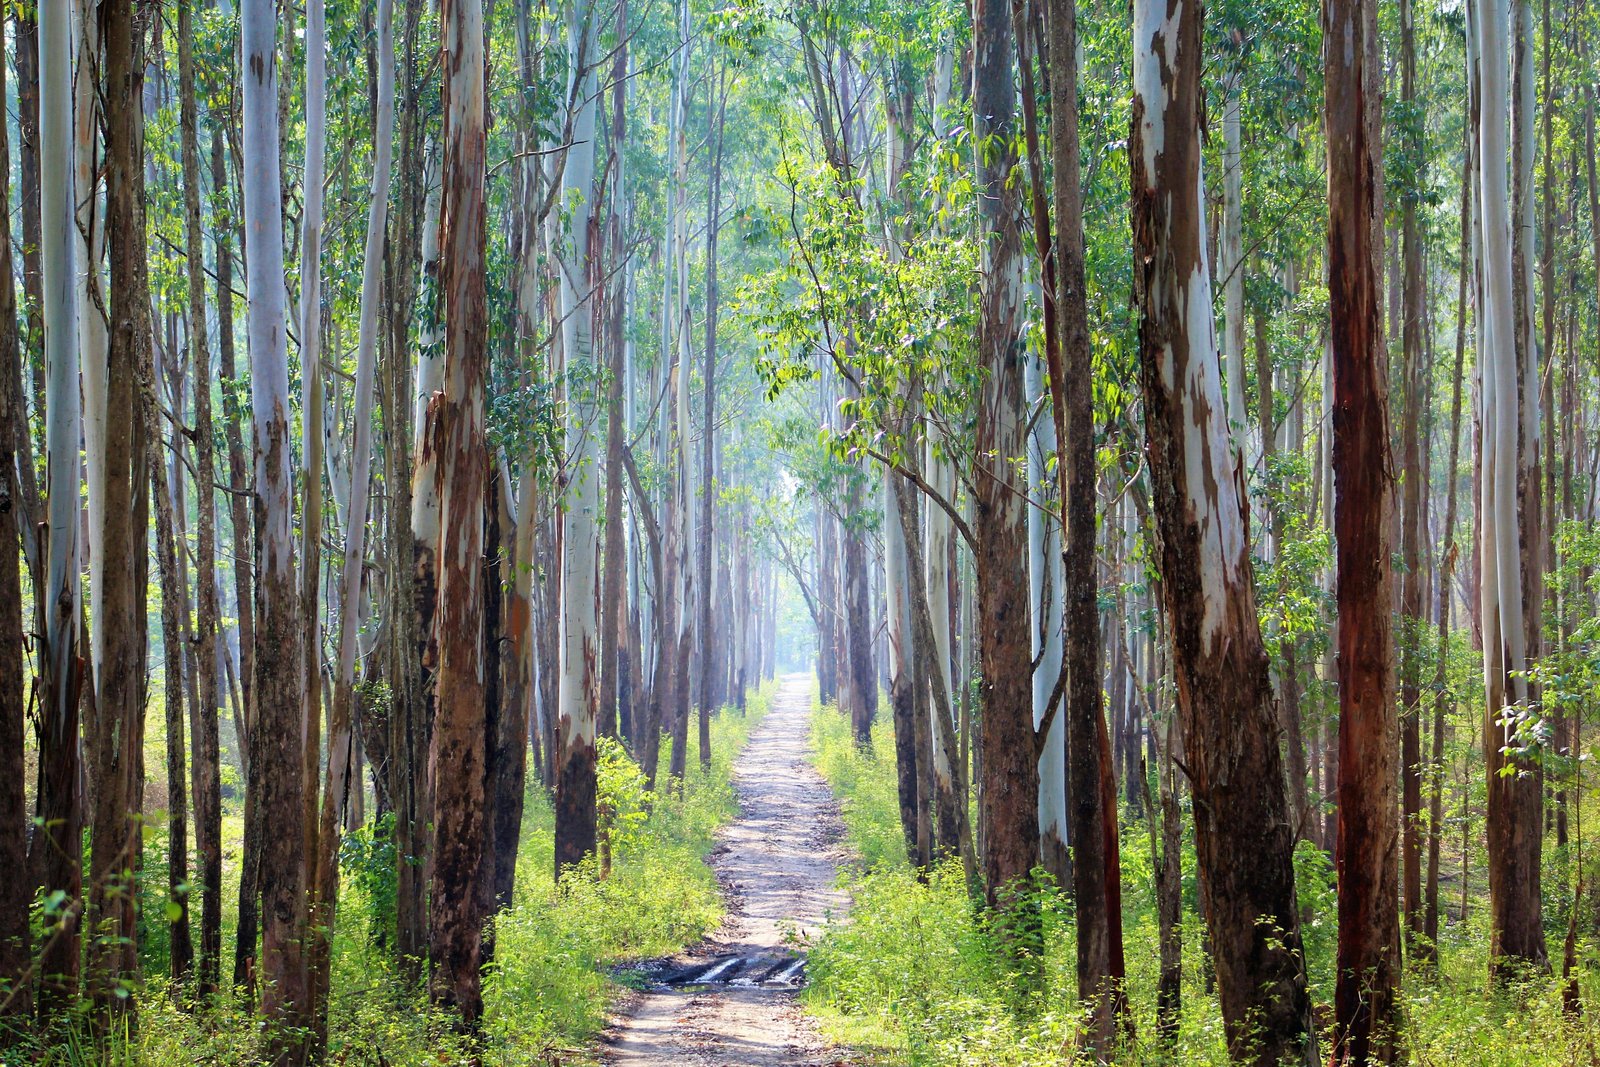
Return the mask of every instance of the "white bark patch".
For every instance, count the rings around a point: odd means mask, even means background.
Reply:
[[[1222,624],[1230,585],[1238,582],[1237,568],[1245,550],[1243,522],[1232,473],[1223,414],[1218,358],[1213,331],[1212,304],[1209,282],[1202,262],[1196,265],[1189,281],[1180,294],[1189,344],[1189,355],[1178,394],[1183,414],[1186,499],[1200,531],[1199,560],[1203,600],[1202,637],[1210,641]]]
[[[1183,0],[1178,0],[1170,15],[1166,14],[1164,0],[1136,0],[1135,7],[1133,82],[1135,94],[1144,104],[1141,122],[1141,143],[1147,188],[1154,189],[1155,160],[1164,149],[1165,108],[1167,103],[1165,71],[1175,63],[1177,51],[1177,36],[1175,31],[1182,13]],[[1155,50],[1159,41],[1163,55],[1158,57]]]

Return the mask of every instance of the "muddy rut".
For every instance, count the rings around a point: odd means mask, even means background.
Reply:
[[[824,1042],[794,999],[805,980],[804,948],[830,913],[841,913],[847,901],[834,887],[843,832],[836,805],[825,783],[810,764],[811,676],[787,675],[765,718],[735,763],[733,779],[742,814],[722,832],[710,861],[727,898],[728,916],[716,937],[686,957],[655,962],[645,970],[651,986],[633,1001],[626,1016],[618,1021],[602,1057],[612,1067],[687,1065],[691,1067],[833,1067],[849,1062]]]

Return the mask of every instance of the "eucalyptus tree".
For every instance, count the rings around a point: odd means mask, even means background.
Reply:
[[[1062,580],[1067,666],[1066,698],[1069,806],[1075,853],[1074,888],[1079,917],[1077,951],[1078,994],[1090,1018],[1085,1037],[1091,1049],[1103,1059],[1112,1053],[1118,1023],[1127,1021],[1116,793],[1101,687],[1102,649],[1095,552],[1097,507],[1093,396],[1093,367],[1088,324],[1078,99],[1078,20],[1075,0],[1054,0],[1049,10],[1050,54],[1060,58],[1050,82],[1056,230],[1053,248],[1059,354],[1050,370],[1056,436],[1065,443],[1058,474],[1065,519],[1067,555]]]
[[[476,1028],[483,1009],[481,987],[483,904],[480,894],[486,829],[484,676],[480,668],[484,630],[483,557],[486,480],[485,392],[488,366],[487,332],[485,179],[484,14],[481,0],[445,0],[441,10],[444,127],[439,275],[444,307],[444,352],[441,391],[430,403],[431,434],[422,447],[436,450],[439,545],[450,549],[438,554],[436,710],[430,758],[435,826],[429,916],[430,994],[433,1002],[457,1011],[465,1028]]]
[[[201,203],[197,74],[194,52],[194,1],[182,0],[177,15],[180,115],[180,145],[183,186],[184,249],[187,262],[189,359],[195,388],[195,474],[198,521],[196,552],[197,613],[194,651],[198,698],[191,715],[193,762],[193,814],[199,863],[201,922],[198,979],[202,996],[214,994],[219,986],[221,942],[222,840],[221,758],[218,719],[218,677],[217,632],[220,617],[217,572],[216,510],[214,503],[215,461],[211,363],[208,340],[204,239]]]
[[[989,903],[998,907],[1021,903],[1022,884],[1038,861],[1038,765],[1034,739],[1025,570],[1027,540],[1024,490],[1015,461],[1026,452],[1023,392],[1023,272],[1020,193],[1009,177],[1016,160],[1012,22],[1009,6],[997,0],[980,0],[973,6],[973,98],[983,282],[979,298],[978,363],[984,372],[977,415],[974,525],[982,686],[983,789],[979,809],[985,843],[982,856]]]
[[[314,933],[319,939],[314,951],[316,971],[310,976],[318,1034],[325,1041],[332,946],[339,882],[340,828],[345,824],[352,791],[362,789],[354,764],[355,670],[361,619],[359,608],[365,571],[375,367],[383,273],[383,252],[392,170],[394,111],[394,57],[391,0],[379,0],[376,12],[376,45],[377,67],[374,139],[374,167],[369,199],[363,262],[353,406],[354,437],[349,467],[351,473],[340,586],[340,623],[334,694],[329,723],[327,762],[317,834],[312,902],[317,909]],[[320,7],[320,0],[311,0],[308,9]],[[308,67],[312,39],[308,33]]]
[[[1484,748],[1488,777],[1487,837],[1491,912],[1491,966],[1501,975],[1527,964],[1540,969],[1548,963],[1541,918],[1542,785],[1530,759],[1532,712],[1527,671],[1529,651],[1524,559],[1530,534],[1521,505],[1525,466],[1528,408],[1536,403],[1537,382],[1529,382],[1519,368],[1511,206],[1508,202],[1505,169],[1497,163],[1507,158],[1509,15],[1506,0],[1482,0],[1476,6],[1477,54],[1480,58],[1481,103],[1477,132],[1481,260],[1480,406],[1482,473],[1479,484],[1479,608],[1483,633],[1486,709]]]
[[[307,0],[305,19],[305,143],[300,231],[300,299],[298,333],[300,348],[301,412],[300,618],[303,667],[304,768],[302,837],[307,854],[308,926],[327,927],[317,874],[319,821],[317,807],[324,703],[321,598],[325,523],[324,466],[333,474],[327,455],[322,339],[324,317],[322,271],[327,126],[326,17],[324,0]],[[320,938],[308,945],[308,1004],[314,1021],[318,1016],[324,947]]]
[[[246,231],[256,237],[245,244],[251,394],[255,428],[254,485],[256,576],[255,720],[251,734],[251,780],[262,824],[279,828],[262,840],[259,877],[263,915],[260,994],[261,1012],[268,1018],[274,1059],[294,1055],[301,1039],[294,1033],[307,1012],[304,956],[306,874],[303,835],[290,829],[304,826],[303,663],[291,524],[292,460],[284,277],[276,35],[280,21],[272,0],[246,0],[241,9],[241,49],[243,68],[242,188]]]
[[[1328,137],[1328,255],[1335,527],[1338,575],[1340,744],[1338,870],[1339,926],[1333,1058],[1339,1064],[1392,1063],[1401,1055],[1397,997],[1400,967],[1396,737],[1398,731],[1392,608],[1392,516],[1394,481],[1390,444],[1381,299],[1383,215],[1378,6],[1368,0],[1326,0],[1323,11],[1326,77],[1325,123]]]
[[[46,524],[43,537],[45,585],[35,602],[45,637],[39,690],[44,694],[40,752],[39,834],[33,840],[42,893],[59,903],[45,913],[48,925],[40,953],[39,1011],[47,1021],[72,1007],[81,966],[80,918],[82,905],[82,804],[79,786],[79,695],[83,681],[79,653],[81,617],[79,519],[81,421],[78,340],[79,307],[75,261],[77,257],[72,134],[73,84],[70,11],[65,3],[44,5],[38,12],[40,233],[42,311],[46,373]]]
[[[0,272],[0,870],[26,871],[28,858],[27,805],[24,750],[27,724],[24,685],[23,554],[33,557],[36,550],[29,540],[29,503],[24,496],[20,471],[33,465],[21,369],[23,356],[14,275],[10,269]],[[33,890],[32,879],[11,878],[0,892],[0,1021],[24,1020],[32,1013],[30,908]],[[8,130],[0,128],[0,199],[10,200],[10,143]],[[9,212],[0,217],[0,248],[11,248],[11,225]],[[0,61],[0,99],[5,97],[5,64]]]
[[[149,392],[152,345],[144,215],[144,51],[131,0],[116,0],[99,7],[99,33],[104,42],[99,95],[105,123],[106,228],[110,257],[105,405],[118,416],[106,420],[101,477],[99,614],[92,622],[100,637],[96,700],[90,705],[90,772],[94,779],[92,827],[89,977],[97,1014],[119,1013],[130,1006],[123,987],[138,972],[137,879],[141,846],[148,561],[149,479],[147,448],[155,399]],[[86,269],[99,273],[92,260]]]
[[[1293,863],[1294,833],[1289,823],[1266,650],[1262,642],[1241,492],[1233,477],[1212,315],[1200,145],[1203,12],[1194,5],[1138,0],[1134,9],[1133,120],[1127,149],[1131,175],[1135,302],[1139,331],[1139,374],[1145,407],[1145,441],[1162,581],[1189,779],[1195,800],[1195,831],[1201,890],[1230,1052],[1238,1060],[1266,1065],[1315,1062],[1315,1042],[1301,946]]]
[[[597,449],[600,377],[594,351],[601,243],[594,238],[597,225],[595,166],[599,104],[598,41],[599,20],[592,0],[574,0],[567,28],[568,64],[567,106],[571,111],[572,142],[566,153],[562,174],[563,197],[571,207],[570,234],[559,261],[562,344],[569,412],[566,430],[566,487],[562,533],[561,672],[555,753],[557,814],[555,860],[557,872],[579,863],[596,848],[596,731],[600,701],[598,604],[600,573],[598,526],[601,478]]]

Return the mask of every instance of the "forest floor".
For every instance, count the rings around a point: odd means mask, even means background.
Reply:
[[[656,962],[647,969],[648,989],[633,999],[613,1029],[604,1061],[614,1067],[693,1065],[700,1067],[840,1067],[850,1062],[822,1038],[795,998],[804,980],[804,952],[831,913],[842,913],[847,901],[835,885],[844,832],[838,807],[826,783],[811,765],[812,676],[803,674],[786,676],[764,720],[735,762],[733,778],[741,815],[721,832],[709,859],[727,900],[728,914],[718,934],[684,957]]]

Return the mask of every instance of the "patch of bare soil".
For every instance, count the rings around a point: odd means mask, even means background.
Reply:
[[[787,675],[764,720],[735,763],[734,781],[742,815],[724,830],[710,860],[727,898],[729,914],[717,937],[681,959],[658,961],[646,969],[651,988],[632,1000],[627,1015],[617,1021],[603,1060],[614,1067],[781,1067],[846,1067],[849,1061],[827,1045],[794,1000],[805,976],[804,950],[831,913],[841,913],[847,901],[834,887],[843,829],[833,796],[809,761],[810,677]]]

